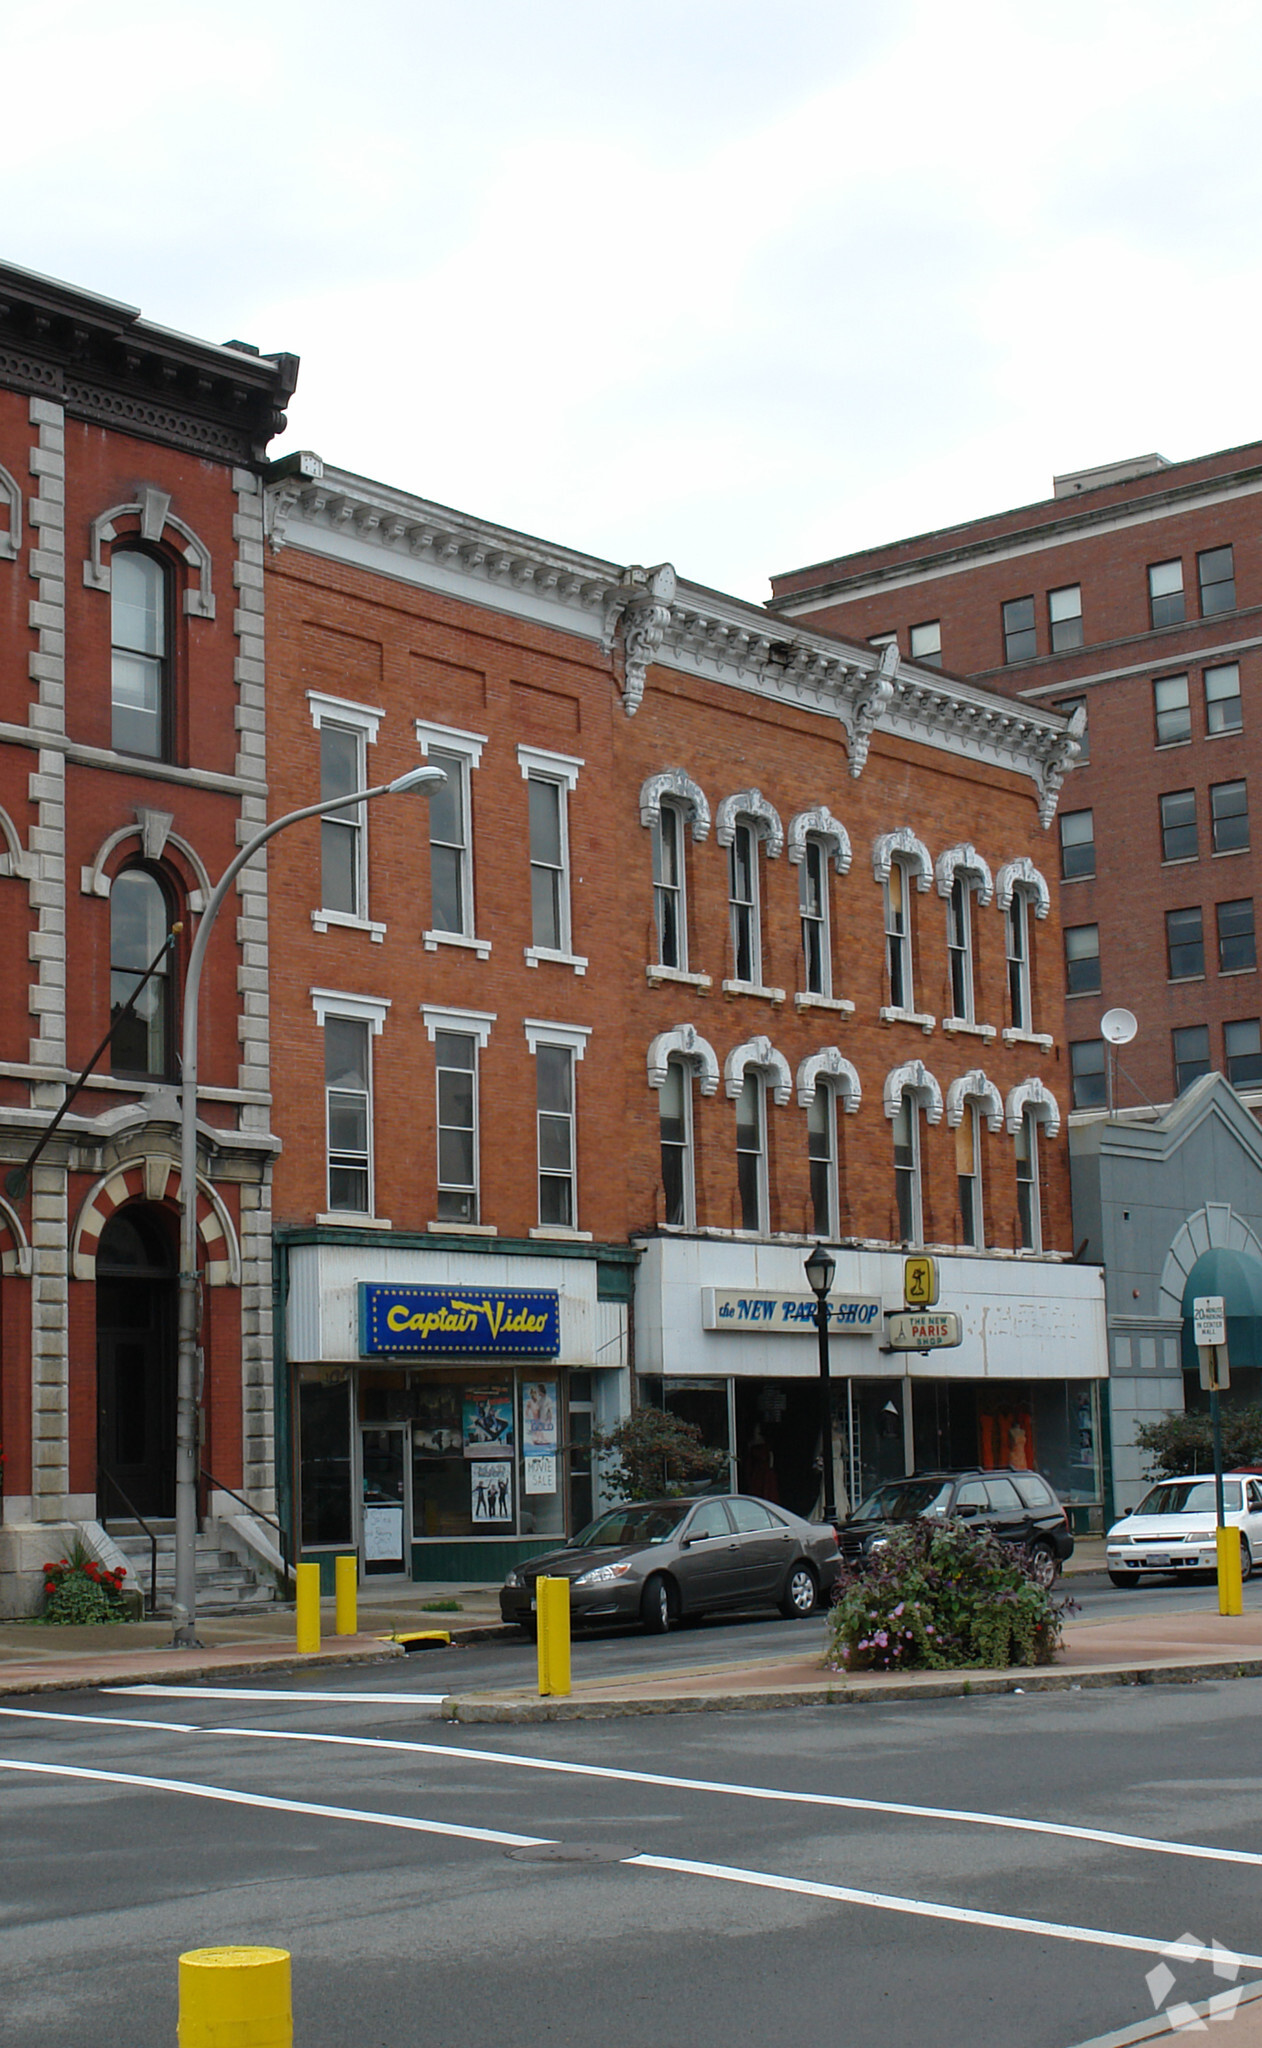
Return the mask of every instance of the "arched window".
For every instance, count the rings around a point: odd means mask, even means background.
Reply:
[[[114,880],[110,894],[111,1023],[120,1019],[112,1039],[112,1071],[117,1074],[164,1078],[170,1075],[173,1034],[173,964],[169,953],[164,954],[133,1009],[124,1019],[121,1012],[161,950],[171,928],[171,905],[164,885],[149,867],[137,866],[125,869]]]
[[[667,1060],[664,1081],[659,1092],[661,1167],[665,1214],[664,1221],[670,1227],[693,1227],[695,1223],[695,1187],[693,1167],[692,1067],[678,1057]]]
[[[765,1083],[763,1076],[756,1068],[746,1069],[740,1092],[736,1100],[736,1139],[740,1228],[745,1231],[766,1234],[769,1224],[766,1140]]]
[[[1015,1135],[1017,1198],[1021,1249],[1038,1252],[1042,1250],[1042,1231],[1039,1144],[1036,1117],[1032,1110],[1025,1109]]]
[[[917,1244],[923,1242],[923,1200],[920,1115],[919,1103],[910,1091],[903,1091],[893,1121],[895,1184],[898,1237],[902,1243]]]
[[[652,850],[655,924],[657,941],[657,964],[684,972],[688,966],[685,846],[683,812],[675,802],[662,801],[652,829]]]
[[[169,640],[169,576],[161,560],[140,548],[115,548],[110,565],[112,745],[117,751],[154,758],[166,758],[170,753],[171,731],[168,644]]]

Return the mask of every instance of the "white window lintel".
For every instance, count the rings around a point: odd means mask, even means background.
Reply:
[[[427,759],[432,748],[460,755],[466,759],[473,770],[479,765],[482,751],[487,743],[487,736],[418,719],[415,723],[416,737],[422,753]]]
[[[523,1028],[531,1054],[535,1055],[540,1044],[565,1047],[573,1051],[578,1060],[583,1059],[587,1041],[592,1034],[592,1028],[532,1018],[523,1018]]]
[[[369,744],[376,743],[379,724],[385,715],[385,710],[308,689],[307,694],[314,728],[318,731],[325,722],[351,726],[364,733]]]
[[[372,1023],[374,1035],[381,1035],[387,1012],[391,1006],[391,999],[367,997],[359,994],[322,988],[312,988],[310,992],[318,1024],[323,1028],[327,1015]]]
[[[542,777],[564,784],[570,792],[576,787],[579,772],[586,764],[581,758],[519,744],[517,748],[517,757],[523,779],[529,779],[531,775]]]
[[[477,1037],[479,1049],[484,1049],[488,1041],[491,1027],[496,1022],[497,1014],[426,1004],[420,1006],[428,1038],[433,1044],[439,1031],[456,1032]]]

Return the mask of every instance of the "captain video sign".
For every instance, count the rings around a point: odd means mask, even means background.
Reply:
[[[456,1356],[554,1358],[560,1350],[559,1297],[556,1291],[473,1286],[468,1288],[426,1287],[360,1282],[359,1287],[360,1355],[451,1357]]]

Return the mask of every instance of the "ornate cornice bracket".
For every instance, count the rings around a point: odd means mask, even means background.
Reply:
[[[895,696],[895,676],[900,658],[897,643],[891,643],[882,650],[879,663],[867,676],[851,703],[847,724],[849,737],[849,764],[851,777],[858,780],[866,767],[872,734]]]
[[[1042,760],[1038,777],[1040,822],[1045,830],[1049,829],[1055,815],[1065,775],[1079,756],[1087,717],[1085,706],[1079,705],[1070,716],[1065,732],[1055,736]]]
[[[671,619],[671,608],[678,582],[672,564],[662,563],[648,569],[635,565],[628,566],[606,605],[602,637],[603,651],[611,652],[621,624],[624,666],[624,711],[633,717],[643,698],[648,668],[657,657]]]

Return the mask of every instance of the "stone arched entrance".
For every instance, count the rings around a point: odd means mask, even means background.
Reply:
[[[176,1374],[176,1250],[173,1216],[158,1206],[139,1202],[116,1210],[105,1223],[96,1252],[96,1296],[99,1510],[103,1518],[168,1517],[174,1513]]]

